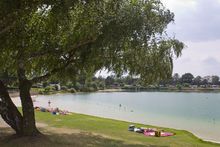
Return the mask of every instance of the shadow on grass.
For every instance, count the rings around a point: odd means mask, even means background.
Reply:
[[[128,144],[122,141],[106,138],[103,137],[98,135],[94,135],[90,133],[83,133],[63,134],[59,134],[55,133],[47,132],[47,134],[42,136],[33,138],[27,137],[19,138],[14,135],[12,131],[7,128],[0,128],[0,147],[97,147],[147,147],[157,147],[159,146],[150,145],[132,144]]]

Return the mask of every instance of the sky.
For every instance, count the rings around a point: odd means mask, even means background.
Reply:
[[[187,47],[183,51],[182,56],[174,61],[174,73],[178,73],[181,75],[187,72],[189,72],[196,76],[197,75],[205,76],[208,75],[216,75],[220,76],[220,0],[162,0],[164,6],[174,12],[175,16],[175,22],[169,25],[167,31],[170,36],[174,36],[181,41],[185,43]]]

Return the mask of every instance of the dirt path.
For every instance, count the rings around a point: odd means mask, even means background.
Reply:
[[[2,127],[8,127],[8,126],[3,120],[0,115],[0,127],[4,128]]]

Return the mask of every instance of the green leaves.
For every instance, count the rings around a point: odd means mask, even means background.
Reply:
[[[4,36],[0,34],[1,43],[0,47],[3,52],[0,59],[4,60],[10,58],[11,62],[0,67],[2,70],[6,65],[16,72],[18,59],[16,57],[18,50],[22,50],[22,58],[24,61],[26,74],[29,79],[45,76],[46,78],[54,74],[58,75],[60,72],[61,77],[78,74],[82,71],[89,73],[95,73],[96,71],[104,68],[119,75],[126,73],[141,77],[147,84],[167,78],[172,74],[172,58],[181,56],[181,52],[184,47],[183,43],[175,39],[170,39],[165,32],[167,25],[174,20],[174,14],[165,8],[159,0],[151,0],[147,1],[143,0],[123,0],[119,1],[115,0],[107,0],[103,1],[95,0],[91,1],[77,0],[73,1],[69,0],[65,1],[47,1],[39,0],[34,3],[18,3],[22,6],[12,10],[15,15],[4,17],[5,21],[16,17],[14,26],[4,33]],[[6,23],[0,22],[0,26],[5,27]],[[7,6],[2,7],[2,12],[6,11]],[[12,24],[9,20],[7,23]]]

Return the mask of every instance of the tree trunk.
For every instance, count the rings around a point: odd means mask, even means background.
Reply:
[[[32,85],[31,82],[26,79],[20,79],[19,82],[20,97],[22,105],[23,119],[23,135],[26,136],[35,136],[39,134],[40,132],[37,130],[35,120],[35,114],[33,104],[33,102],[31,98],[30,91]]]
[[[17,135],[22,135],[23,133],[23,119],[21,114],[18,110],[17,108],[12,101],[7,90],[7,89],[2,81],[0,81],[0,114],[6,123],[10,126],[15,130]]]
[[[32,84],[32,82],[27,79],[25,72],[26,72],[25,67],[25,62],[27,62],[23,59],[25,59],[24,50],[24,41],[22,41],[22,46],[21,50],[18,51],[18,56],[17,54],[18,60],[18,66],[17,71],[19,83],[19,89],[21,102],[22,106],[23,120],[23,135],[26,136],[35,136],[39,134],[41,133],[37,130],[35,119],[35,115],[32,98],[31,99],[30,91]]]

